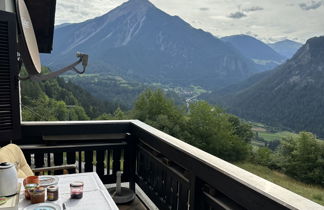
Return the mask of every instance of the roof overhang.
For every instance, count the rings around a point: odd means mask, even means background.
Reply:
[[[28,9],[33,25],[36,37],[39,50],[40,53],[51,53],[52,49],[53,42],[54,28],[55,18],[56,0],[25,0],[26,5]]]

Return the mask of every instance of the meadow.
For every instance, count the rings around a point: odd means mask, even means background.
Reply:
[[[313,201],[322,205],[324,205],[324,188],[319,186],[306,184],[302,182],[296,180],[278,171],[272,170],[266,167],[250,163],[245,162],[241,162],[239,163],[235,163],[235,165],[261,177],[287,189]]]

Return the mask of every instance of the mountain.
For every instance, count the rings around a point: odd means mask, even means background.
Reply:
[[[324,86],[324,36],[310,39],[299,49],[295,55],[284,64],[269,72],[265,77],[261,77],[252,84],[248,85],[243,89],[222,97],[222,101],[226,100],[225,104],[229,111],[249,120],[266,123],[272,125],[292,129],[296,131],[301,131],[303,130],[310,131],[322,137],[324,136],[324,128],[323,124],[324,114],[324,96],[323,92]]]
[[[236,50],[211,34],[199,29],[194,28],[177,16],[171,16],[157,8],[147,0],[130,0],[104,15],[81,23],[67,25],[55,29],[54,48],[52,55],[42,55],[42,63],[53,68],[58,68],[70,63],[73,59],[77,50],[89,54],[89,71],[96,73],[118,75],[126,79],[135,80],[143,82],[155,82],[175,84],[184,86],[197,85],[207,88],[223,87],[248,77],[257,71],[253,62],[242,55]]]
[[[216,104],[226,109],[227,109],[228,103],[236,94],[242,90],[244,90],[253,86],[260,81],[261,81],[269,75],[273,73],[273,72],[274,71],[270,70],[269,71],[265,71],[258,73],[255,74],[250,77],[249,78],[234,84],[227,86],[223,88],[217,89],[211,92],[200,94],[199,99],[208,101],[212,104]]]
[[[292,57],[303,44],[290,40],[286,39],[281,41],[280,41],[267,45],[269,46],[278,53],[283,56],[289,59],[290,58]]]
[[[233,36],[229,36],[221,38],[221,40],[222,40],[229,43],[233,46],[241,53],[248,58],[252,59],[257,65],[259,69],[265,70],[269,70],[277,66],[285,61],[285,57],[284,57],[276,52],[271,48],[267,45],[261,41],[253,37],[246,35],[231,35]]]

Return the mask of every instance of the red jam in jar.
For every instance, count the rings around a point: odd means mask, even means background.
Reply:
[[[81,199],[83,196],[83,189],[84,183],[79,181],[75,182],[74,182],[70,184],[70,188],[71,192],[70,190],[71,195],[71,199]]]

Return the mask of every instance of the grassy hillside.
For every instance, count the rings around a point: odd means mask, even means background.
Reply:
[[[257,165],[250,163],[236,163],[235,165],[244,169],[263,178],[283,187],[289,190],[309,199],[322,205],[324,205],[324,188],[318,186],[305,184],[287,176],[277,171],[271,170],[268,168],[263,166]]]
[[[259,137],[268,142],[271,141],[278,140],[282,140],[280,139],[290,137],[294,137],[298,134],[288,131],[284,130],[280,130],[276,128],[270,127],[260,123],[250,122],[249,122],[252,127],[252,132]]]
[[[260,144],[262,145],[260,146],[264,146],[264,142],[270,142],[279,140],[279,141],[283,139],[284,138],[293,137],[293,138],[298,136],[298,134],[290,131],[280,129],[265,125],[261,123],[252,122],[248,122],[251,126],[252,127],[251,129],[254,134],[254,135],[259,137],[259,139],[255,138],[254,140],[253,138],[253,143]],[[318,141],[323,141],[323,138],[317,138]],[[261,137],[262,141],[262,142],[259,142]]]

